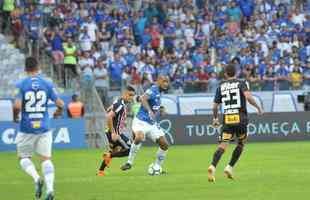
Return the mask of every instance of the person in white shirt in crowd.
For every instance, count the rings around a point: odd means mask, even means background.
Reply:
[[[93,21],[91,16],[88,16],[87,18],[87,22],[86,22],[82,24],[82,28],[87,27],[87,31],[89,36],[90,36],[90,39],[92,42],[96,42],[97,36],[98,27],[97,26],[95,22]]]
[[[88,51],[90,51],[92,47],[92,43],[91,38],[88,33],[88,29],[86,26],[82,28],[82,31],[79,36],[79,42],[81,49],[83,52]]]
[[[109,104],[108,99],[109,77],[107,67],[107,60],[104,58],[102,58],[97,61],[96,66],[93,72],[94,74],[95,82],[95,86],[98,93],[106,109]]]

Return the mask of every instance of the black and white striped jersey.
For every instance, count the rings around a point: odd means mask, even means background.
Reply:
[[[117,134],[121,134],[123,129],[125,128],[125,124],[127,112],[127,107],[123,99],[122,98],[118,98],[118,99],[114,101],[112,105],[109,107],[107,111],[109,112],[112,111],[116,114],[115,115],[113,119],[113,127]]]

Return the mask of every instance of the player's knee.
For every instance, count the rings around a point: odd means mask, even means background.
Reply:
[[[165,151],[167,151],[169,147],[170,146],[166,143],[161,143],[163,144],[159,144],[160,148]]]
[[[50,160],[52,158],[50,157],[44,156],[40,156],[40,160],[43,162],[47,160]]]
[[[124,156],[128,156],[130,152],[130,149],[128,149],[124,152]]]
[[[224,142],[220,143],[222,144],[219,144],[218,148],[224,151],[222,152],[225,152],[228,147],[228,143]]]
[[[237,145],[239,148],[243,149],[245,145],[246,144],[242,141],[239,141]]]
[[[169,146],[165,139],[163,138],[159,138],[158,143],[160,148],[165,151],[168,150]]]
[[[134,142],[136,144],[138,144],[142,142],[144,138],[144,135],[141,133],[135,133]]]

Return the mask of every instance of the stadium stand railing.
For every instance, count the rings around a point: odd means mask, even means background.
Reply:
[[[2,35],[0,35],[0,58],[1,62],[0,67],[0,72],[1,76],[0,81],[0,97],[10,97],[14,96],[14,92],[15,84],[16,80],[24,76],[23,70],[24,66],[24,61],[25,57],[19,50],[15,48],[7,42],[7,39]]]

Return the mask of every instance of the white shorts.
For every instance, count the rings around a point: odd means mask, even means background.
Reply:
[[[31,157],[34,151],[35,152],[41,156],[47,157],[51,157],[52,149],[52,131],[51,131],[41,134],[27,134],[19,132],[17,135],[16,140],[17,149],[17,153],[20,158]]]
[[[144,133],[145,137],[151,138],[150,139],[154,142],[156,142],[161,136],[165,136],[165,134],[161,128],[155,124],[150,124],[135,117],[132,123],[132,129],[134,133],[139,132],[140,132]]]

